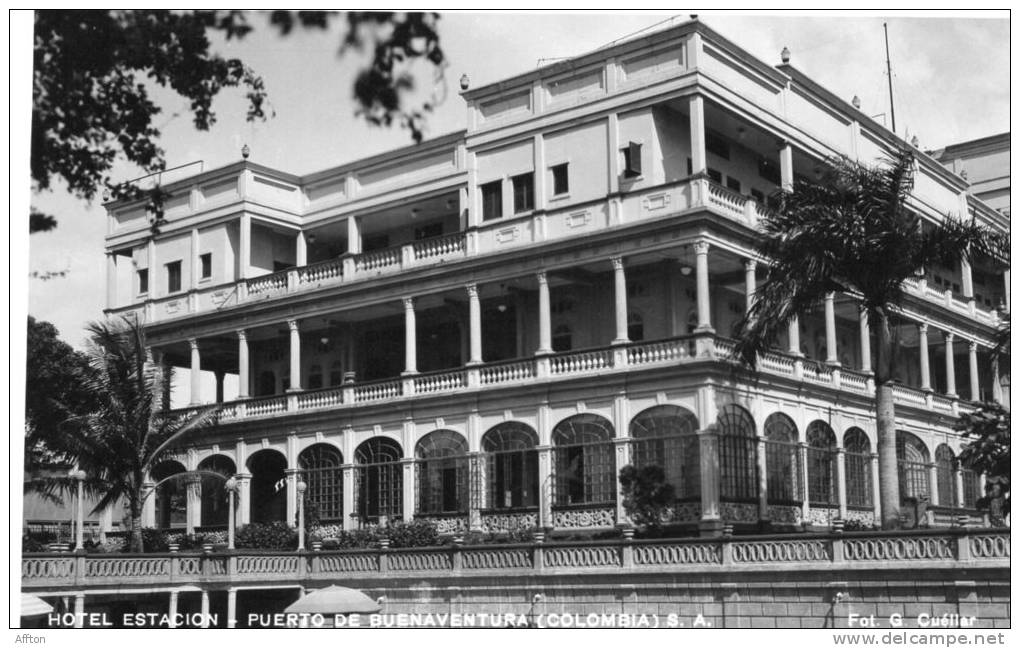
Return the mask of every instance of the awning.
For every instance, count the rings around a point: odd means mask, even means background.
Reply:
[[[34,616],[38,616],[50,613],[54,608],[42,599],[34,595],[26,593],[22,593],[21,598],[21,617]]]
[[[369,614],[378,612],[382,609],[379,604],[361,591],[336,585],[332,585],[309,594],[286,608],[285,612],[290,613],[325,614]]]

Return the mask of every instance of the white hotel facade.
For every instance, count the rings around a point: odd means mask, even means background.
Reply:
[[[817,312],[803,313],[774,351],[763,356],[757,379],[733,370],[731,328],[750,304],[767,261],[755,255],[758,223],[773,191],[816,176],[828,155],[872,162],[905,143],[846,100],[830,93],[787,63],[772,67],[697,20],[466,92],[467,130],[301,177],[244,160],[168,184],[163,219],[154,228],[144,202],[108,203],[108,313],[142,318],[154,359],[191,375],[191,404],[223,403],[217,426],[203,429],[151,474],[152,485],[180,470],[210,469],[237,476],[241,486],[237,523],[295,519],[299,479],[322,521],[350,528],[397,519],[430,518],[444,531],[611,527],[625,520],[616,474],[623,465],[659,464],[676,490],[673,520],[712,535],[730,523],[738,530],[829,526],[833,519],[879,521],[871,333],[852,295],[834,294]],[[1009,269],[989,260],[929,268],[907,287],[898,327],[903,352],[895,394],[903,495],[929,497],[936,525],[972,511],[981,481],[955,464],[962,440],[952,429],[956,416],[979,400],[1009,400],[991,352],[1001,310],[1009,308]],[[911,206],[930,223],[955,213],[1006,231],[1009,220],[969,193],[967,182],[919,150]],[[146,507],[146,526],[216,527],[227,523],[221,482],[166,483]],[[200,372],[216,373],[217,393],[202,393]],[[225,375],[236,375],[237,394],[224,392]]]

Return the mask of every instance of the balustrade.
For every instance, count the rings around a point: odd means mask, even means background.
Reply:
[[[359,385],[354,388],[354,399],[356,403],[360,403],[384,400],[389,400],[398,397],[402,394],[402,386],[400,381],[386,381],[381,382]]]
[[[668,340],[631,345],[627,350],[628,364],[633,365],[640,365],[688,359],[696,355],[694,338],[679,338]]]
[[[590,372],[612,367],[612,356],[610,351],[605,349],[596,350],[557,354],[551,357],[551,372],[555,375]]]
[[[357,271],[368,271],[379,270],[400,264],[401,256],[400,248],[388,248],[386,249],[363,253],[355,257],[355,266]]]
[[[316,285],[334,281],[342,280],[343,276],[343,265],[342,260],[337,258],[316,263],[298,268],[298,282],[300,286]]]
[[[307,579],[333,579],[342,574],[378,573],[382,570],[453,575],[461,571],[522,573],[546,568],[581,573],[590,570],[650,569],[654,571],[689,570],[691,565],[714,570],[733,565],[751,565],[784,573],[793,570],[827,570],[884,563],[899,567],[906,561],[920,568],[966,566],[1009,567],[1010,535],[1008,530],[977,529],[942,532],[853,532],[841,534],[659,540],[629,540],[532,544],[453,546],[423,548],[301,552],[266,551],[218,552],[213,554],[73,555],[25,554],[22,559],[22,586],[28,588],[78,588],[92,584],[215,581],[229,583],[232,579],[288,582]]]
[[[250,297],[261,295],[266,295],[275,293],[285,291],[287,287],[287,279],[288,271],[281,271],[274,273],[265,275],[245,280],[246,284],[247,294]]]
[[[343,400],[342,394],[344,389],[337,387],[300,393],[297,398],[299,410],[312,409],[323,407],[329,407],[342,404]]]
[[[734,218],[742,220],[744,215],[744,205],[746,198],[740,194],[713,183],[709,183],[709,203],[719,208]]]
[[[483,367],[480,372],[481,385],[493,385],[532,379],[536,376],[535,366],[534,361],[529,360],[515,362],[494,364]]]
[[[423,260],[443,257],[453,254],[464,253],[466,238],[464,234],[460,233],[447,236],[427,239],[416,241],[413,245],[414,260]]]
[[[465,370],[445,373],[421,375],[414,378],[414,390],[416,394],[424,394],[451,391],[461,389],[467,386],[467,374]]]

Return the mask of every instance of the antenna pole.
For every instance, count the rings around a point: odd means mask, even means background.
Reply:
[[[896,126],[892,79],[891,72],[891,65],[889,55],[889,47],[887,23],[883,23],[883,26],[885,34],[885,44],[887,59],[887,69],[889,93],[892,128],[893,132],[896,133]]]

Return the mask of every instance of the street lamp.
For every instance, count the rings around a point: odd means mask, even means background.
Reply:
[[[81,469],[71,472],[70,476],[77,482],[77,504],[76,515],[77,523],[75,551],[84,551],[84,536],[83,529],[84,517],[83,494],[83,483],[86,477],[86,473]]]
[[[303,551],[305,548],[304,528],[305,524],[304,519],[304,494],[307,488],[307,484],[303,481],[299,481],[296,486],[297,487],[298,501],[298,551]]]
[[[226,482],[225,487],[227,491],[228,499],[228,550],[235,550],[235,498],[238,486],[236,478],[232,476]]]

